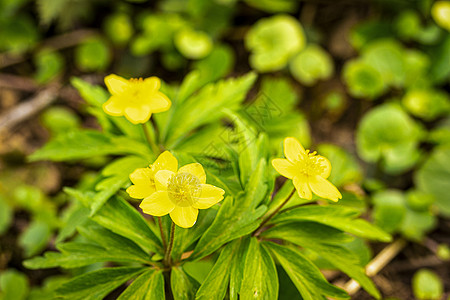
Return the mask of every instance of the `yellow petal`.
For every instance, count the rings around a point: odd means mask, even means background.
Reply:
[[[129,177],[133,184],[138,185],[153,185],[153,173],[151,169],[147,168],[139,168],[129,175]]]
[[[126,107],[124,111],[125,115],[125,116],[131,123],[136,124],[143,123],[147,122],[150,118],[151,114],[151,111],[149,106],[143,105],[144,106],[136,107]]]
[[[130,196],[130,197],[138,199],[142,199],[147,197],[154,193],[156,191],[154,186],[152,185],[133,185],[129,187],[128,187],[126,191]]]
[[[128,80],[125,79],[117,75],[113,74],[106,76],[104,80],[107,87],[109,91],[112,95],[117,95],[122,93],[127,87],[129,83]]]
[[[181,167],[178,171],[178,173],[189,173],[196,176],[200,181],[200,183],[204,184],[206,181],[206,175],[204,170],[201,164],[197,163],[192,163]]]
[[[318,175],[314,177],[309,179],[309,185],[311,189],[314,193],[320,197],[332,200],[333,201],[337,201],[342,198],[342,196],[338,189],[330,182],[322,177]]]
[[[316,156],[315,156],[311,159],[315,159],[315,163],[321,166],[322,167],[322,171],[319,175],[324,178],[328,178],[330,176],[331,170],[331,164],[328,159],[322,156],[318,155]]]
[[[160,170],[168,170],[173,172],[177,172],[178,168],[178,162],[176,158],[168,151],[166,151],[161,154],[160,154],[156,160],[151,166],[152,169],[155,173]]]
[[[223,196],[225,192],[223,189],[214,186],[209,184],[202,184],[201,187],[201,193],[197,201],[193,205],[194,208],[202,209],[206,209],[209,208],[217,203],[223,199]]]
[[[298,140],[292,137],[286,137],[284,141],[284,152],[287,159],[292,162],[298,161],[299,154],[304,153],[305,153],[305,150]]]
[[[167,96],[161,92],[157,92],[153,94],[152,93],[150,103],[151,109],[153,113],[157,113],[167,111],[171,106],[171,102]]]
[[[153,77],[146,78],[144,81],[144,83],[149,92],[157,91],[160,89],[161,83],[160,79],[158,77],[152,76]]]
[[[308,185],[307,177],[302,175],[297,175],[299,176],[294,177],[293,182],[294,186],[298,193],[300,197],[304,199],[310,200],[312,199],[312,195],[310,187]]]
[[[167,170],[159,170],[155,175],[155,181],[156,189],[159,190],[167,190],[167,188],[169,180],[175,173],[171,171]]]
[[[174,223],[179,226],[184,228],[188,228],[192,227],[195,223],[197,219],[198,213],[198,209],[195,208],[190,206],[186,207],[181,207],[177,206],[171,211],[170,216]]]
[[[278,158],[272,160],[272,165],[277,172],[281,174],[281,175],[290,179],[294,178],[296,175],[297,167],[296,169],[295,165],[286,159],[282,159]]]
[[[140,206],[144,213],[155,216],[162,216],[172,212],[175,208],[175,204],[169,199],[167,191],[157,191],[144,199],[141,203]]]
[[[124,113],[124,107],[121,101],[119,100],[117,96],[111,96],[108,101],[105,102],[102,106],[103,110],[108,114],[114,116],[122,116]]]

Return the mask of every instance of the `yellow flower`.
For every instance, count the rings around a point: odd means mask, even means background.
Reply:
[[[114,74],[112,74],[105,77],[105,83],[112,96],[103,105],[103,110],[108,114],[114,116],[125,116],[132,124],[146,123],[150,118],[152,113],[155,113],[167,111],[171,106],[171,102],[166,95],[159,91],[161,83],[159,78],[155,77],[151,77],[144,79],[140,78],[127,80]]]
[[[198,209],[205,209],[209,208],[223,199],[224,190],[206,183],[206,175],[202,166],[197,163],[188,164],[178,169],[178,163],[175,157],[169,152],[165,150],[149,168],[138,169],[131,174],[130,178],[134,185],[130,186],[127,191],[131,197],[135,198],[144,199],[140,205],[141,208],[145,213],[156,216],[161,216],[169,214],[174,223],[181,227],[186,228],[192,227],[196,222],[198,214]]]
[[[301,144],[293,137],[289,137],[284,139],[284,152],[287,159],[279,159],[279,158],[272,160],[272,164],[276,171],[285,177],[293,179],[293,183],[300,197],[306,199],[310,200],[313,192],[320,197],[329,199],[333,201],[337,201],[342,198],[341,194],[333,184],[327,180],[331,172],[331,164],[324,156],[316,155],[316,151],[311,154],[309,150],[305,150]]]

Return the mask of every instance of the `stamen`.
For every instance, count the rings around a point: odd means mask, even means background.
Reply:
[[[195,175],[188,173],[180,173],[173,176],[169,179],[168,188],[168,194],[171,201],[178,206],[184,207],[191,206],[196,202],[201,193],[201,183],[199,179]]]

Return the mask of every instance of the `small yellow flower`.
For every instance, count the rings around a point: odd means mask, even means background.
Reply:
[[[150,118],[152,113],[155,113],[167,111],[171,106],[171,102],[166,95],[159,91],[161,84],[160,79],[156,77],[151,77],[144,79],[140,78],[127,80],[114,74],[112,74],[105,77],[105,83],[112,96],[103,105],[103,110],[108,114],[114,116],[125,116],[132,124],[146,123]]]
[[[135,198],[144,199],[140,205],[141,208],[145,213],[156,216],[161,216],[169,214],[174,223],[183,228],[190,228],[195,224],[198,214],[198,209],[205,209],[209,208],[223,199],[224,190],[206,183],[206,175],[202,166],[197,163],[188,164],[178,169],[178,163],[175,157],[169,152],[165,150],[149,168],[138,169],[131,174],[130,178],[134,185],[130,186],[127,191],[131,197]]]
[[[272,160],[272,164],[276,171],[285,177],[293,179],[293,183],[300,197],[308,200],[312,199],[312,192],[320,197],[336,201],[342,198],[342,196],[338,189],[330,182],[325,178],[328,178],[331,172],[331,164],[324,156],[316,155],[316,151],[311,154],[309,150],[305,150],[301,144],[293,137],[289,137],[284,139],[284,152],[287,159],[279,159],[279,158]]]

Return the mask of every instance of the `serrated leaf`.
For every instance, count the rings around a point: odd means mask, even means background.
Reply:
[[[321,294],[332,298],[343,299],[347,299],[351,297],[343,290],[329,283],[320,271],[318,267],[305,257],[300,251],[281,246],[271,242],[263,243],[273,253],[293,282],[304,299],[316,300],[316,294]]]
[[[292,209],[277,215],[271,222],[275,224],[299,221],[311,221],[330,226],[355,235],[361,237],[387,242],[391,241],[391,236],[387,233],[375,226],[362,219],[355,219],[360,213],[358,210],[346,207],[334,206],[315,206],[305,206]]]
[[[235,254],[239,247],[239,243],[230,243],[225,246],[216,262],[206,278],[198,290],[195,299],[199,299],[210,300],[214,299],[221,300],[225,297],[229,280],[231,268],[230,269],[230,264]]]
[[[151,160],[154,156],[147,146],[137,141],[123,137],[116,137],[108,136],[102,133],[92,130],[74,130],[66,133],[58,135],[44,146],[29,156],[30,161],[45,160],[59,161],[78,160],[104,155],[113,155],[134,154]]]
[[[133,241],[143,249],[146,251],[164,254],[161,243],[157,236],[152,231],[145,220],[139,212],[123,199],[118,197],[112,197],[92,218],[92,220],[115,233],[127,238]]]
[[[56,291],[58,296],[65,299],[78,300],[95,300],[102,299],[108,294],[116,288],[145,270],[145,268],[138,268],[119,267],[115,268],[107,268],[87,273],[76,277],[60,286]]]
[[[144,251],[136,244],[130,240],[114,233],[102,227],[97,225],[92,221],[91,224],[77,228],[80,234],[92,243],[96,243],[102,247],[111,255],[115,255],[118,257],[122,256],[129,260],[133,260],[143,262],[147,262],[151,259],[149,255]]]
[[[237,194],[236,198],[228,197],[224,200],[218,213],[212,224],[202,236],[197,244],[191,259],[199,259],[213,252],[226,242],[250,233],[258,228],[260,221],[257,219],[267,210],[264,205],[257,208],[258,204],[263,201],[267,191],[267,186],[264,179],[265,172],[265,161],[261,160],[258,167],[252,175],[244,193]]]
[[[240,292],[240,299],[244,300],[249,299],[277,299],[278,293],[278,277],[274,261],[267,250],[258,242],[256,238],[251,238],[248,253],[246,257],[245,263],[243,280]]]
[[[190,300],[195,298],[195,294],[199,286],[199,284],[197,281],[187,274],[184,271],[181,267],[173,267],[171,273],[171,287],[174,300]]]
[[[129,156],[127,157],[119,158],[107,166],[102,170],[102,173],[106,178],[99,182],[95,187],[98,192],[94,197],[92,202],[90,206],[91,208],[91,215],[94,215],[108,199],[112,196],[122,187],[129,182],[129,176],[134,170],[138,168],[142,168],[148,166],[148,160],[135,156]]]
[[[183,138],[186,134],[197,127],[208,123],[214,121],[223,116],[223,109],[226,108],[230,109],[239,105],[244,99],[246,94],[255,81],[256,77],[255,73],[250,73],[239,78],[233,78],[220,81],[216,83],[212,83],[207,85],[194,95],[187,100],[175,110],[171,119],[174,122],[171,122],[167,137],[167,146],[174,148]],[[183,120],[181,123],[175,120]]]
[[[239,300],[238,295],[240,291],[243,279],[244,273],[244,269],[245,265],[244,263],[249,249],[250,241],[250,237],[244,237],[240,239],[233,242],[237,243],[239,248],[238,248],[236,253],[231,263],[230,269],[230,275],[229,294],[231,300]]]
[[[142,274],[131,283],[128,287],[116,300],[165,300],[164,283],[164,279],[162,271],[157,271],[150,269]]]
[[[274,234],[270,234],[270,229],[263,233],[265,237],[269,237],[277,239],[283,239],[287,241],[303,247],[314,252],[334,266],[361,284],[362,287],[370,294],[379,300],[380,295],[376,287],[373,283],[367,276],[357,257],[349,250],[337,244],[327,244],[327,238],[323,238],[322,241],[318,241],[310,238],[311,237],[305,238],[291,234],[285,234],[280,231],[277,235],[275,230],[271,232]]]

